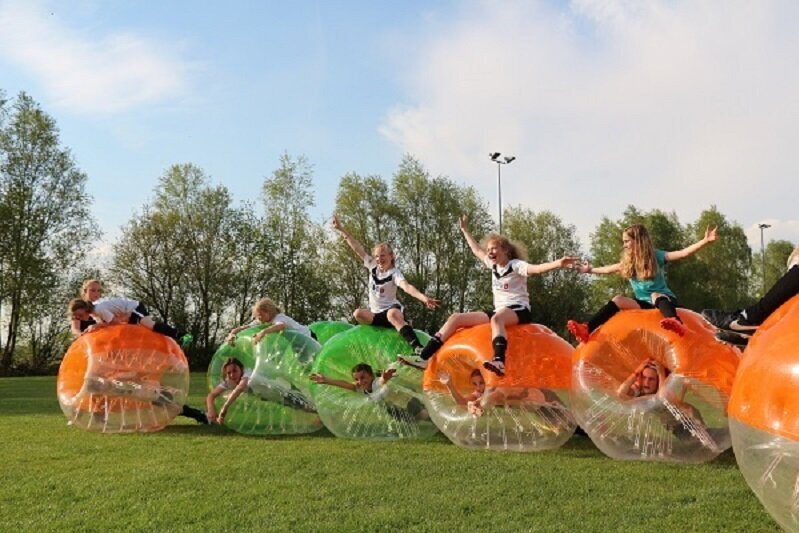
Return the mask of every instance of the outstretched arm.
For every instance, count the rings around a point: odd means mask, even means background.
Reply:
[[[334,214],[332,221],[332,227],[340,233],[354,252],[363,260],[369,255],[359,241],[358,241],[344,229],[338,218],[337,214]]]
[[[439,307],[439,301],[426,295],[417,289],[406,280],[403,280],[397,285],[407,293],[423,303],[428,309],[433,309]]]
[[[318,384],[329,385],[334,386],[348,390],[352,391],[356,391],[356,386],[352,383],[347,381],[341,380],[331,379],[321,374],[316,373],[310,375],[310,380]]]
[[[217,414],[215,408],[214,402],[216,397],[217,397],[225,390],[219,387],[215,387],[207,396],[206,398],[207,418],[211,424],[215,423],[217,419]]]
[[[579,261],[578,257],[565,256],[557,260],[546,263],[538,264],[529,264],[527,268],[527,274],[530,275],[541,274],[560,268],[575,266]]]
[[[714,242],[717,238],[717,227],[712,228],[707,226],[704,238],[689,246],[681,250],[666,252],[665,256],[665,260],[670,262],[680,260],[688,257],[694,254],[708,244]]]
[[[253,336],[252,340],[254,344],[258,343],[262,340],[264,336],[268,334],[282,331],[286,329],[286,324],[282,322],[276,322],[263,329]]]
[[[468,219],[467,215],[462,215],[459,219],[459,227],[465,238],[473,254],[483,263],[487,255],[485,251],[480,246],[468,230]]]
[[[600,267],[594,267],[589,263],[578,263],[573,267],[579,272],[585,274],[610,274],[619,272],[621,268],[621,263],[612,264]]]

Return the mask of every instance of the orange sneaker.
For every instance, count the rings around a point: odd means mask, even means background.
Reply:
[[[660,325],[663,329],[674,332],[680,337],[684,336],[686,331],[685,327],[682,322],[677,319],[673,317],[668,317],[661,320]]]
[[[590,336],[587,323],[580,323],[570,319],[567,323],[567,329],[579,342],[584,343],[588,342]]]

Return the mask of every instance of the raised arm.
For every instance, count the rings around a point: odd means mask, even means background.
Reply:
[[[407,293],[423,303],[428,309],[433,309],[439,307],[439,301],[426,295],[417,289],[411,284],[407,280],[403,280],[397,285]]]
[[[578,263],[580,259],[577,257],[565,256],[561,258],[547,263],[537,264],[529,264],[527,268],[527,274],[529,275],[542,274],[559,268],[572,267]]]
[[[646,359],[637,367],[635,371],[631,373],[629,377],[623,382],[617,390],[617,394],[622,397],[630,397],[634,396],[632,388],[641,373],[646,366],[646,365],[650,363],[651,359]]]
[[[332,221],[332,227],[340,233],[354,252],[364,261],[369,255],[359,241],[358,241],[344,229],[338,218],[337,214],[334,214]]]
[[[670,262],[680,260],[688,257],[694,254],[708,244],[714,242],[717,238],[717,227],[712,228],[707,226],[704,238],[689,246],[681,250],[665,252],[665,260]]]
[[[484,262],[487,254],[480,246],[468,230],[468,215],[462,215],[459,219],[459,227],[465,238],[473,254],[482,262]]]
[[[353,392],[357,390],[355,385],[350,382],[342,380],[331,379],[321,374],[316,373],[310,375],[310,380],[318,384],[329,385],[334,386],[348,390],[353,391]]]

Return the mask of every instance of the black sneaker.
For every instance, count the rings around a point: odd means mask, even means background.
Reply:
[[[717,309],[704,309],[701,313],[702,317],[708,322],[719,329],[729,329],[732,322],[740,318],[741,316],[739,311],[735,311],[731,312]]]
[[[727,329],[731,331],[742,333],[747,333],[752,334],[759,326],[749,321],[745,318],[740,315],[730,323]]]
[[[496,374],[501,377],[505,375],[505,364],[503,360],[497,359],[492,359],[494,360],[484,362],[483,367],[487,370]]]
[[[742,349],[747,347],[750,336],[745,334],[738,333],[727,330],[723,330],[718,332],[715,336],[716,339],[724,343],[729,344]]]

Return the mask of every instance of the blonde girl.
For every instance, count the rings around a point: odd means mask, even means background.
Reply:
[[[229,345],[234,345],[237,334],[246,329],[261,324],[270,324],[254,335],[252,339],[254,344],[259,343],[265,335],[286,330],[294,331],[310,337],[315,338],[315,336],[308,327],[299,323],[292,318],[282,313],[275,303],[270,298],[262,298],[253,305],[252,314],[253,320],[249,323],[232,329],[226,339]]]

